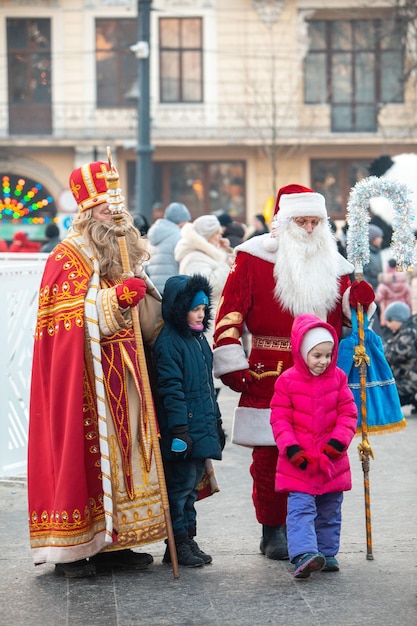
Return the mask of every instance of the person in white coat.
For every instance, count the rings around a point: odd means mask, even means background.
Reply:
[[[203,215],[191,222],[184,225],[181,231],[181,237],[175,248],[175,258],[179,263],[179,273],[189,275],[199,274],[206,277],[212,289],[212,301],[213,319],[216,312],[220,297],[234,259],[234,252],[226,238],[222,237],[222,230],[221,225],[217,217],[213,215]],[[213,346],[214,323],[212,319],[206,336],[210,346]],[[214,379],[217,395],[221,385],[218,379]]]

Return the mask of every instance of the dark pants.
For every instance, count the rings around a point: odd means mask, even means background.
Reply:
[[[174,536],[177,542],[185,541],[188,536],[195,536],[196,532],[196,516],[195,503],[197,499],[198,491],[198,486],[202,479],[204,471],[205,463],[204,459],[191,460],[164,461],[167,489],[170,508],[170,512]]]

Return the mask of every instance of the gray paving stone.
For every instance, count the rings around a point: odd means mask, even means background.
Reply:
[[[366,560],[365,517],[362,468],[357,451],[358,437],[353,441],[350,451],[354,489],[345,495],[340,558],[341,571],[337,573],[318,573],[306,580],[295,580],[292,575],[293,567],[287,562],[271,562],[259,553],[260,528],[255,519],[251,499],[251,481],[248,470],[252,451],[227,443],[223,461],[214,464],[221,491],[198,504],[198,540],[203,549],[213,555],[213,564],[199,569],[180,569],[180,579],[174,579],[171,568],[162,564],[165,543],[152,544],[145,549],[154,556],[155,563],[146,572],[110,574],[84,580],[67,580],[55,576],[53,565],[33,566],[28,542],[25,484],[0,482],[0,626],[74,626],[313,626],[327,624],[334,626],[417,626],[417,418],[411,418],[405,431],[369,438],[376,458],[371,463],[370,477],[373,560]],[[231,433],[232,413],[238,395],[223,388],[219,397],[227,433]]]

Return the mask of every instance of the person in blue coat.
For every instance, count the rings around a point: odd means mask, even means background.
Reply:
[[[181,237],[181,227],[192,219],[188,209],[184,204],[177,202],[173,202],[167,206],[164,213],[164,217],[157,220],[149,229],[147,233],[147,238],[150,245],[149,250],[151,257],[145,266],[145,270],[158,290],[162,294],[167,279],[179,273],[179,265],[174,256],[174,250],[177,243]]]
[[[211,288],[206,278],[200,275],[178,275],[167,279],[162,300],[162,315],[165,323],[154,345],[154,361],[158,401],[157,412],[161,437],[160,442],[165,471],[168,496],[174,536],[179,564],[188,567],[198,567],[212,562],[212,557],[201,550],[194,538],[196,534],[196,512],[195,505],[207,458],[220,460],[225,442],[220,410],[217,402],[212,379],[212,351],[204,335],[210,320]],[[163,558],[163,563],[171,563],[168,547]]]

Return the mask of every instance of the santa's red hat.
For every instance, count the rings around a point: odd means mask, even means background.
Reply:
[[[325,203],[325,199],[323,195],[313,191],[312,189],[296,184],[291,184],[281,188],[278,192],[274,208],[274,215],[278,215],[279,220],[297,217],[302,217],[306,216],[327,219],[327,213]]]
[[[108,190],[106,174],[110,172],[108,164],[104,162],[94,162],[85,164],[73,171],[70,176],[69,183],[71,191],[79,207],[80,212],[90,209],[104,202],[108,201]]]
[[[325,199],[323,195],[313,191],[312,189],[296,184],[291,184],[281,188],[278,192],[274,208],[274,218],[273,223],[298,217],[317,217],[323,219],[328,219],[325,203]],[[274,228],[272,228],[270,236],[265,239],[264,244],[265,249],[271,252],[275,252],[278,248],[278,243],[275,237]]]

